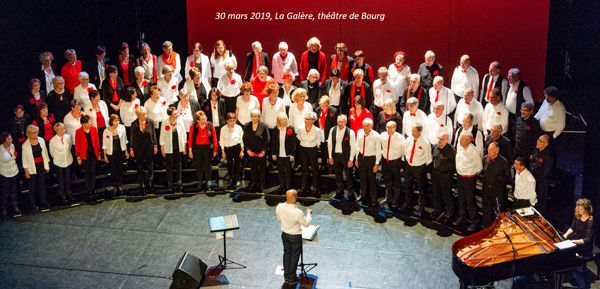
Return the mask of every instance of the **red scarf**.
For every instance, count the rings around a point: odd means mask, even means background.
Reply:
[[[340,71],[340,78],[343,80],[347,81],[349,76],[348,77],[348,73],[349,69],[348,70],[349,64],[346,56],[342,60],[342,66],[340,69],[338,66],[339,59],[337,54],[335,54],[332,61],[331,65],[331,69],[339,69]]]
[[[328,111],[329,107],[327,107],[327,108],[323,110],[322,108],[321,113],[319,117],[319,127],[322,129],[324,129],[325,125],[325,121]]]
[[[406,102],[406,110],[408,110],[408,100],[410,97],[410,89],[409,87],[407,91]],[[418,96],[418,100],[420,100],[420,98],[423,88],[421,87],[420,86]]]
[[[356,82],[353,82],[353,84],[351,92],[351,108],[355,107],[354,106],[354,103],[356,87]],[[363,99],[365,98],[365,93],[364,80],[363,83],[360,87],[361,87],[361,91],[360,94]]]
[[[253,71],[253,76],[251,77],[256,78],[257,76],[257,69],[264,64],[262,64],[262,59],[261,54],[258,54],[254,53],[253,60],[253,65],[258,62],[258,65],[255,65]],[[257,58],[258,56],[258,60]]]
[[[114,102],[118,102],[119,100],[119,96],[118,96],[116,87],[117,85],[117,79],[113,80],[115,81],[109,79],[109,84],[113,90],[113,96],[112,101]]]
[[[172,52],[168,55],[165,55],[165,53],[163,53],[163,62],[166,64],[164,65],[169,65],[173,67],[174,70],[176,70],[176,58],[177,54],[176,52]]]

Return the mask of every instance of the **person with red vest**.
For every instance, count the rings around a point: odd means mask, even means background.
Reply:
[[[244,80],[246,82],[252,81],[255,77],[256,78],[258,73],[258,69],[262,66],[270,67],[270,64],[268,55],[266,52],[262,52],[262,46],[260,42],[256,41],[252,43],[252,52],[248,53],[246,59],[246,70]]]
[[[72,95],[76,86],[80,85],[80,82],[78,78],[79,73],[82,71],[82,62],[79,60],[77,60],[77,55],[74,49],[67,49],[64,54],[67,63],[65,63],[61,69],[61,75],[65,80],[65,86],[69,91]]]
[[[321,51],[321,44],[318,38],[313,37],[308,40],[307,45],[308,49],[301,55],[301,59],[299,65],[299,75],[301,81],[307,80],[309,71],[312,69],[316,69],[320,75],[320,82],[324,83],[326,79],[327,63],[325,54]]]
[[[218,148],[217,134],[213,125],[207,121],[207,117],[204,111],[200,110],[195,113],[196,123],[190,126],[189,134],[187,144],[189,151],[189,158],[194,160],[198,179],[198,187],[199,191],[210,191],[213,189],[210,183],[211,179],[211,168],[212,158],[216,157]]]
[[[335,46],[335,54],[331,55],[331,59],[330,70],[338,69],[340,73],[339,78],[347,82],[350,78],[350,69],[354,63],[354,59],[347,54],[348,46],[344,43],[337,43]]]
[[[362,128],[362,124],[365,118],[373,118],[369,110],[365,108],[365,99],[357,95],[354,101],[354,107],[351,108],[349,113],[350,119],[350,128],[356,133]]]
[[[99,148],[100,150],[100,145],[97,128],[92,126],[91,120],[88,115],[83,115],[81,118],[81,125],[83,126],[76,131],[75,142],[75,150],[78,165],[84,166],[84,173],[85,183],[88,194],[88,201],[93,204],[95,203],[96,194],[95,190],[96,184],[96,169],[97,163],[100,159]]]
[[[118,72],[125,86],[131,86],[135,78],[134,74],[135,64],[135,57],[130,52],[130,48],[127,42],[122,42],[120,46],[119,51],[118,59],[119,61],[116,66],[117,66]]]

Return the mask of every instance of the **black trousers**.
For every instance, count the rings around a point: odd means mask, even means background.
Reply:
[[[549,183],[547,179],[543,178],[538,178],[540,179],[536,179],[536,188],[537,202],[535,206],[535,207],[543,216],[546,211],[547,201],[548,197]]]
[[[491,224],[496,216],[495,211],[499,209],[499,213],[503,211],[503,207],[504,201],[506,197],[506,188],[497,186],[488,185],[484,184],[482,192],[482,211],[483,209],[482,223],[485,227]]]
[[[30,174],[29,183],[29,190],[31,205],[35,207],[36,203],[34,197],[36,192],[39,196],[39,201],[43,204],[47,203],[46,196],[46,172],[43,163],[36,163],[36,174]]]
[[[250,179],[250,188],[263,188],[265,184],[266,172],[266,168],[265,157],[251,156],[249,158],[249,163],[251,168]]]
[[[382,157],[381,161],[382,165],[382,170],[386,191],[386,198],[387,202],[397,206],[398,199],[401,193],[402,188],[401,179],[401,173],[402,163],[401,159],[392,160],[388,161]]]
[[[182,159],[183,153],[179,152],[178,150],[174,150],[174,152],[166,155],[166,164],[167,186],[171,190],[173,187],[173,171],[175,171],[175,181],[176,185],[181,186],[182,184]]]
[[[223,96],[223,98],[225,101],[225,103],[226,113],[233,112],[231,113],[235,113],[237,106],[236,104],[237,100],[237,96],[231,96],[233,97],[227,96]]]
[[[117,150],[113,149],[113,154],[107,156],[109,162],[109,166],[111,174],[111,182],[115,189],[122,187],[123,171],[124,156],[124,152],[119,149]]]
[[[351,193],[353,193],[353,176],[351,168],[348,168],[348,164],[349,160],[343,157],[343,155],[339,153],[333,153],[333,158],[334,164],[333,164],[335,176],[336,188],[336,193],[343,193],[344,185],[343,179],[344,173],[346,176],[346,180],[347,190]]]
[[[241,172],[241,160],[239,156],[241,151],[241,145],[237,145],[223,148],[226,155],[226,159],[228,172],[230,179],[230,184],[234,184],[240,180]]]
[[[284,272],[284,276],[285,280],[294,280],[297,278],[296,274],[299,260],[302,249],[302,235],[293,235],[282,232],[282,240],[284,249],[283,260]]]
[[[375,173],[373,173],[373,168],[375,164],[376,158],[375,156],[369,156],[363,157],[362,154],[359,154],[358,159],[358,168],[360,180],[360,193],[362,198],[366,197],[368,192],[370,196],[371,202],[377,202],[377,189],[375,179]]]
[[[277,157],[277,166],[279,173],[278,175],[279,179],[280,186],[280,190],[287,190],[291,188],[291,164],[290,157]]]
[[[513,209],[518,209],[527,207],[531,206],[529,199],[515,199],[517,198],[513,199]]]
[[[452,184],[453,172],[444,172],[433,169],[431,179],[432,177],[432,195],[434,210],[440,212],[444,211],[447,217],[453,217],[455,213],[453,199]]]
[[[198,185],[200,185],[211,180],[211,166],[212,156],[213,152],[209,145],[195,145],[192,147],[193,151],[193,157],[195,164],[196,171],[198,180]]]
[[[405,194],[404,198],[406,204],[410,205],[410,204],[414,190],[419,190],[418,203],[419,207],[425,206],[426,202],[426,194],[425,190],[426,176],[426,165],[416,166],[412,166],[406,163],[405,170]]]
[[[458,192],[458,205],[459,217],[465,218],[468,210],[469,218],[473,224],[477,225],[479,224],[479,220],[476,201],[475,198],[475,193],[476,177],[463,177],[459,175],[457,179],[457,183],[456,187]]]
[[[301,180],[301,186],[302,190],[306,190],[308,188],[307,184],[309,168],[310,167],[312,178],[312,186],[318,190],[319,186],[318,181],[319,176],[317,155],[318,151],[318,147],[307,147],[299,146],[298,149],[300,159],[301,167],[301,172],[302,176]]]
[[[153,147],[149,147],[147,151],[134,151],[134,153],[136,164],[136,169],[138,173],[138,180],[141,186],[150,188],[153,183]]]
[[[54,166],[55,170],[56,170],[59,188],[58,192],[61,199],[70,198],[72,197],[71,182],[71,165],[68,166],[64,168],[56,166]]]
[[[321,169],[328,172],[329,171],[329,167],[328,160],[329,159],[328,154],[328,147],[327,142],[322,142],[320,145],[320,151],[319,155],[321,159]]]
[[[0,193],[1,195],[1,201],[0,208],[4,210],[7,208],[8,198],[10,197],[14,208],[17,208],[18,206],[17,187],[18,175],[11,177],[5,177],[0,175],[0,180],[2,184],[2,189]]]
[[[97,159],[95,155],[96,154],[91,153],[88,151],[86,160],[82,160],[82,166],[84,170],[84,177],[86,186],[86,190],[89,192],[94,191],[96,187],[96,169],[98,160]]]

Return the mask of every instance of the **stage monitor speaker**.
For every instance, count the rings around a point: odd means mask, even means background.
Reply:
[[[170,289],[196,289],[200,287],[204,281],[205,273],[207,266],[203,261],[187,252],[181,257],[178,263],[176,268],[172,275],[173,280]]]

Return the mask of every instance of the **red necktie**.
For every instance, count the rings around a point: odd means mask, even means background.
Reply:
[[[390,147],[391,137],[393,136],[389,136],[388,139],[387,147],[387,151],[386,162],[389,162],[389,153]]]
[[[410,113],[410,116],[416,116],[416,113]]]
[[[493,78],[494,77],[490,76],[490,81],[489,79],[490,83],[488,89],[488,94],[487,92],[486,100],[488,100],[489,101],[491,89],[492,89],[493,81],[492,82]]]
[[[470,102],[466,101],[465,102],[466,105],[470,105]]]
[[[439,95],[439,91],[436,92],[436,97],[434,103],[434,105],[437,101],[438,102]]]
[[[364,135],[363,144],[363,152],[362,154],[364,159],[365,155],[365,148],[366,140],[368,136],[368,134],[366,134]]]
[[[495,160],[496,159],[489,158],[490,161],[494,162]]]
[[[411,151],[411,154],[409,162],[412,164],[413,159],[416,146],[417,139],[414,139],[414,142],[413,147]]]

